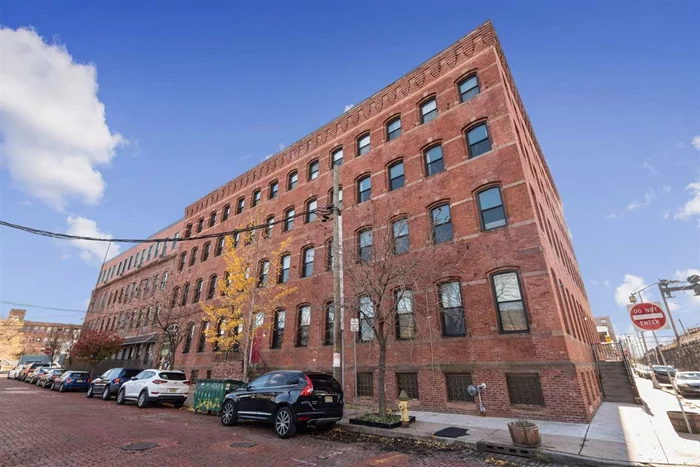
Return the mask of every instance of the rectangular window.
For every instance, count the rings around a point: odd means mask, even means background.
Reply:
[[[208,242],[204,244],[203,249],[202,256],[201,260],[202,262],[207,260],[209,256],[210,250],[210,246],[211,246],[210,242]]]
[[[389,122],[387,125],[387,140],[389,141],[393,140],[397,138],[401,135],[402,126],[401,125],[401,120],[399,116]]]
[[[262,287],[266,285],[267,285],[268,278],[269,272],[269,268],[270,264],[268,260],[265,260],[260,263],[258,286],[258,287]]]
[[[423,124],[431,121],[437,117],[438,112],[437,108],[436,99],[432,98],[421,105],[420,109],[421,115],[421,123]]]
[[[397,387],[397,391],[399,395],[403,390],[410,399],[419,399],[418,390],[418,377],[417,373],[396,373]]]
[[[485,231],[506,225],[506,218],[500,190],[497,186],[483,191],[478,194],[478,199],[481,218],[482,227]]]
[[[181,306],[185,306],[187,303],[190,288],[190,284],[189,283],[184,285],[183,292],[181,302]]]
[[[404,186],[404,166],[403,162],[398,162],[389,167],[389,190],[391,191],[395,190]]]
[[[438,244],[450,241],[453,239],[453,234],[450,209],[449,205],[445,204],[434,208],[431,211],[431,216],[433,231],[433,243]]]
[[[234,248],[237,248],[239,244],[240,240],[240,232],[235,232],[233,236],[234,241],[233,244]]]
[[[334,307],[333,302],[326,304],[325,317],[325,334],[324,345],[332,345],[334,341]]]
[[[284,283],[288,282],[289,278],[291,262],[291,258],[289,254],[285,254],[281,258],[279,281],[280,283]]]
[[[480,91],[476,75],[473,75],[464,80],[459,84],[460,102],[465,102],[478,95]]]
[[[284,231],[288,231],[292,230],[294,222],[295,213],[295,209],[290,209],[285,212],[285,214]]]
[[[200,300],[203,287],[203,282],[200,278],[196,283],[195,286],[192,303],[196,303]]]
[[[447,400],[457,402],[474,402],[474,397],[469,394],[467,389],[472,383],[472,375],[468,373],[464,374],[445,374],[447,391]]]
[[[302,277],[309,277],[313,274],[314,256],[314,248],[311,247],[304,250],[303,253],[303,258]]]
[[[236,214],[240,214],[244,211],[245,205],[245,198],[240,198],[239,200],[238,198],[237,205]]]
[[[357,373],[357,397],[373,397],[373,373]]]
[[[545,406],[545,402],[540,380],[539,374],[533,373],[526,373],[522,374],[506,374],[507,386],[511,405],[524,405]]]
[[[275,223],[274,219],[275,218],[271,216],[270,218],[269,216],[266,222],[266,227],[265,234],[266,238],[271,238],[273,233],[274,223]]]
[[[359,233],[358,244],[358,257],[359,261],[364,262],[369,262],[372,257],[372,248],[373,240],[372,231],[368,229],[363,231]]]
[[[261,199],[261,191],[258,189],[253,192],[252,206],[256,206],[260,203]]]
[[[209,322],[205,321],[203,321],[201,325],[201,329],[198,343],[197,352],[201,353],[205,351],[206,345],[206,333],[209,328]]]
[[[293,189],[297,186],[298,180],[298,174],[296,171],[292,172],[288,175],[288,185],[287,190],[291,190]]]
[[[402,254],[408,252],[410,243],[409,236],[409,228],[408,219],[403,218],[397,220],[392,223],[393,237],[393,246],[395,255]]]
[[[214,211],[210,214],[209,223],[209,227],[211,227],[215,226],[216,222],[217,213],[218,212]]]
[[[443,323],[443,336],[462,336],[466,334],[466,326],[464,312],[462,304],[461,290],[459,281],[446,282],[439,286],[442,321]]]
[[[202,218],[198,220],[197,227],[197,233],[201,233],[204,227],[204,219]]]
[[[297,339],[297,346],[302,347],[307,347],[309,339],[310,317],[311,310],[310,306],[305,306],[299,309],[299,321]]]
[[[273,199],[277,197],[279,185],[277,181],[275,181],[270,184],[269,197],[269,199]]]
[[[426,176],[430,176],[444,171],[445,168],[442,149],[441,145],[437,145],[432,147],[425,151]]]
[[[308,175],[309,180],[314,180],[318,178],[319,172],[319,162],[320,161],[316,160],[312,162],[311,162],[309,166],[309,177]]]
[[[358,181],[358,204],[364,202],[368,201],[371,197],[371,176],[366,176]]]
[[[146,261],[150,261],[152,255],[153,245],[150,245],[147,252],[147,256]]]
[[[374,304],[369,297],[364,296],[360,298],[359,312],[360,330],[359,337],[361,342],[368,342],[374,339],[374,334],[373,326],[374,318]]]
[[[469,157],[473,158],[485,153],[492,149],[487,127],[485,123],[483,123],[473,128],[467,132],[467,137],[469,149]]]
[[[184,268],[186,264],[187,253],[185,252],[183,252],[180,257],[180,262],[178,268],[179,271],[182,271]]]
[[[400,290],[395,293],[395,301],[397,309],[397,329],[396,335],[398,339],[413,339],[415,336],[415,324],[413,304],[413,296],[411,290]]]
[[[312,200],[307,203],[306,223],[307,222],[308,223],[312,222],[316,220],[317,200]]]
[[[230,215],[230,204],[229,206],[228,204],[224,206],[223,211],[222,217],[222,221],[227,221]]]
[[[277,310],[275,317],[275,325],[273,331],[273,337],[272,348],[278,349],[281,348],[283,340],[285,323],[285,310]]]
[[[500,331],[503,333],[512,332],[521,332],[529,330],[526,312],[522,296],[520,282],[517,273],[513,271],[492,275],[492,284],[497,307]]]
[[[338,149],[332,153],[332,167],[339,166],[342,164],[343,160],[343,149],[341,148],[339,149]]]
[[[222,254],[225,243],[225,237],[221,236],[217,240],[215,251],[215,256],[219,256]]]
[[[195,264],[197,255],[198,253],[198,247],[194,247],[191,252],[190,261],[189,265],[192,266]]]
[[[161,242],[157,242],[155,246],[154,258],[157,258],[159,254],[161,245]]]
[[[358,152],[358,156],[361,156],[367,154],[370,150],[371,145],[370,144],[370,134],[368,133],[359,138],[358,141],[358,149],[357,147]]]

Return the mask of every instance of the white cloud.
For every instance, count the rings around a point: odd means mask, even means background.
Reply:
[[[627,205],[627,210],[630,211],[635,210],[648,205],[652,202],[656,195],[655,191],[652,189],[648,189],[644,195],[644,201],[635,201]]]
[[[681,207],[678,210],[674,216],[675,219],[682,220],[687,220],[694,216],[700,215],[700,182],[695,182],[686,186],[686,189],[692,193],[692,198]]]
[[[86,262],[92,264],[101,264],[109,247],[108,259],[118,255],[121,249],[120,245],[114,243],[84,240],[70,240],[69,244],[78,249],[80,258]],[[100,231],[95,221],[80,216],[76,217],[70,216],[67,219],[68,228],[66,233],[70,235],[111,239],[112,235]]]
[[[645,159],[642,166],[650,175],[654,176],[659,174],[659,172],[651,163],[650,159],[648,158],[646,159]]]
[[[344,112],[346,112],[353,108],[354,106],[354,104],[346,104],[344,108]]]
[[[97,96],[98,89],[96,67],[91,64],[76,63],[63,45],[46,43],[34,30],[25,28],[16,29],[0,28],[0,55],[2,59],[0,70],[0,131],[2,138],[0,157],[16,187],[58,210],[63,210],[69,198],[96,205],[104,195],[105,183],[97,167],[108,165],[115,155],[115,149],[126,141],[117,133],[112,133],[106,124],[104,106]]]
[[[692,146],[697,150],[700,150],[700,135],[696,136],[695,136],[691,142]]]
[[[664,219],[668,219],[672,216],[671,215],[670,211],[666,210],[663,215]]]
[[[598,286],[599,284],[600,283],[596,280],[591,280],[591,284],[595,286]]]
[[[618,305],[625,308],[629,303],[629,298],[631,294],[643,288],[647,285],[642,277],[637,276],[630,274],[625,274],[624,280],[615,290],[615,300]]]

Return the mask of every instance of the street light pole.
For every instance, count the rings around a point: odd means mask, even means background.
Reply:
[[[332,242],[333,254],[333,288],[334,296],[333,311],[334,315],[333,328],[333,376],[344,388],[343,379],[343,374],[341,365],[342,353],[342,338],[341,323],[343,314],[341,310],[341,259],[340,255],[341,247],[341,232],[340,219],[341,211],[339,203],[339,167],[334,162],[333,173],[333,238]]]
[[[666,311],[668,314],[676,339],[676,341],[680,347],[679,333],[678,335],[677,329],[668,304],[665,292],[662,287],[662,284],[667,281],[660,280],[657,284],[659,289],[659,291],[664,303]]]

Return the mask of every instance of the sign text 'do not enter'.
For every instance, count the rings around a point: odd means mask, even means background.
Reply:
[[[645,331],[657,331],[666,327],[667,325],[667,320],[666,315],[659,303],[640,303],[628,307],[631,319],[633,324],[638,330]]]

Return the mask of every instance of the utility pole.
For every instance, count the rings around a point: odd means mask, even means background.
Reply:
[[[341,232],[340,219],[341,213],[339,197],[339,166],[334,163],[333,172],[333,238],[332,242],[333,254],[333,286],[334,298],[333,311],[334,315],[333,328],[333,376],[344,388],[343,379],[343,375],[341,363],[342,359],[342,336],[341,325],[343,314],[341,310],[341,245]]]

